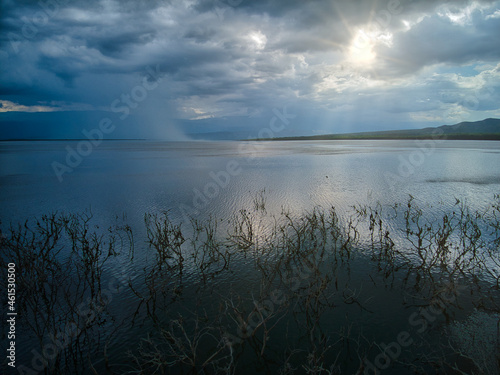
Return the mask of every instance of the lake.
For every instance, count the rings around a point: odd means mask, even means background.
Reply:
[[[500,143],[485,141],[431,141],[419,146],[419,141],[326,141],[304,142],[190,142],[112,141],[104,142],[92,150],[72,172],[64,173],[60,183],[52,166],[53,161],[64,164],[68,153],[66,147],[76,150],[79,142],[2,142],[0,163],[2,222],[16,221],[56,210],[75,212],[90,208],[100,217],[113,217],[124,212],[142,219],[143,213],[173,210],[172,214],[181,218],[181,204],[204,215],[212,214],[218,217],[227,217],[231,212],[248,204],[249,194],[265,189],[269,204],[278,209],[283,205],[295,210],[307,209],[316,205],[334,205],[342,211],[351,205],[371,202],[392,203],[406,200],[410,194],[429,203],[444,202],[446,206],[454,202],[454,197],[465,199],[474,207],[480,207],[489,202],[500,186]],[[216,191],[211,184],[215,181],[209,174],[225,171],[229,162],[237,163],[239,173],[231,177],[227,186]],[[193,202],[198,190],[205,198],[198,198],[199,211]],[[204,189],[208,189],[210,197],[206,196]]]
[[[31,326],[19,318],[17,362],[41,373],[82,371],[91,363],[99,373],[153,373],[156,366],[166,373],[323,373],[364,373],[411,374],[418,370],[430,373],[454,373],[453,365],[467,372],[498,373],[499,369],[493,358],[500,348],[498,276],[500,267],[498,245],[498,196],[500,192],[500,141],[407,140],[347,141],[215,142],[104,141],[90,146],[79,141],[0,142],[0,218],[6,242],[3,263],[13,262],[25,245],[35,252],[48,241],[17,241],[7,228],[28,221],[37,238],[46,238],[34,223],[44,215],[84,215],[66,221],[60,235],[52,238],[57,256],[46,260],[55,270],[43,281],[66,291],[55,297],[47,311],[56,317],[50,326],[37,311],[36,297],[17,290]],[[76,244],[92,249],[114,247],[118,253],[96,250],[94,258],[74,250]],[[28,265],[20,258],[17,272],[21,289]],[[65,332],[57,346],[50,337]],[[68,322],[74,322],[73,331],[67,332]],[[50,220],[43,222],[41,227],[50,228]],[[121,233],[112,240],[105,236]]]

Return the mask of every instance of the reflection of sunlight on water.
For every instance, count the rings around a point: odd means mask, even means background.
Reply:
[[[237,161],[243,170],[206,206],[199,210],[201,217],[211,214],[226,218],[236,210],[247,207],[246,194],[264,189],[269,194],[268,209],[279,213],[282,205],[297,212],[319,205],[326,207],[333,205],[342,213],[351,205],[379,201],[384,204],[406,201],[409,193],[429,203],[442,201],[452,204],[454,196],[467,199],[472,207],[484,205],[498,189],[499,171],[491,168],[499,163],[498,142],[478,142],[448,141],[440,144],[409,177],[402,178],[394,189],[390,189],[384,176],[385,172],[398,173],[399,156],[405,157],[418,148],[414,141],[347,141],[269,142],[143,142],[131,141],[104,143],[59,184],[51,169],[51,162],[64,156],[64,149],[59,142],[42,142],[34,145],[10,144],[0,154],[2,221],[19,220],[60,209],[70,212],[80,212],[89,207],[100,217],[112,217],[126,211],[132,221],[141,222],[145,212],[161,212],[171,209],[177,210],[180,203],[192,205],[194,189],[202,190],[211,179],[208,173],[224,170],[228,160]],[[22,161],[20,169],[13,171],[16,161]],[[470,184],[477,181],[489,184]],[[246,144],[254,148],[239,147]]]

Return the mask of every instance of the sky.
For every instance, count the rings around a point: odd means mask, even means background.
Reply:
[[[417,128],[500,117],[500,1],[368,0],[151,0],[145,1],[81,0],[1,0],[0,8],[0,139],[25,138],[81,138],[104,127],[107,139],[136,138],[178,140],[197,138],[243,139],[271,136],[307,135]]]

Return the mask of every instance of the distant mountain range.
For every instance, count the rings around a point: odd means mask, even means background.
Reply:
[[[430,139],[435,138],[455,140],[500,140],[500,119],[489,118],[481,121],[471,122],[463,122],[453,125],[445,125],[437,127],[429,127],[421,129],[366,132],[339,134],[333,134],[310,136],[287,137],[268,139],[265,140],[275,140],[279,141],[284,140],[359,140],[381,139],[379,140],[390,139]]]

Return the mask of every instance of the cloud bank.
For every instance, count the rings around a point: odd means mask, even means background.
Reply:
[[[4,0],[0,10],[0,104],[0,118],[3,138],[14,137],[17,129],[28,121],[40,123],[37,136],[71,134],[92,126],[89,122],[106,115],[119,119],[118,102],[129,107],[130,113],[114,136],[174,139],[181,133],[225,133],[237,138],[252,134],[268,124],[274,109],[286,106],[298,116],[282,135],[328,133],[421,127],[500,116],[500,1],[368,0],[340,1],[256,0],[116,1],[42,0],[38,2]],[[153,87],[144,98],[139,87]],[[161,72],[161,80],[157,81],[151,71]],[[65,123],[73,124],[70,132]]]

